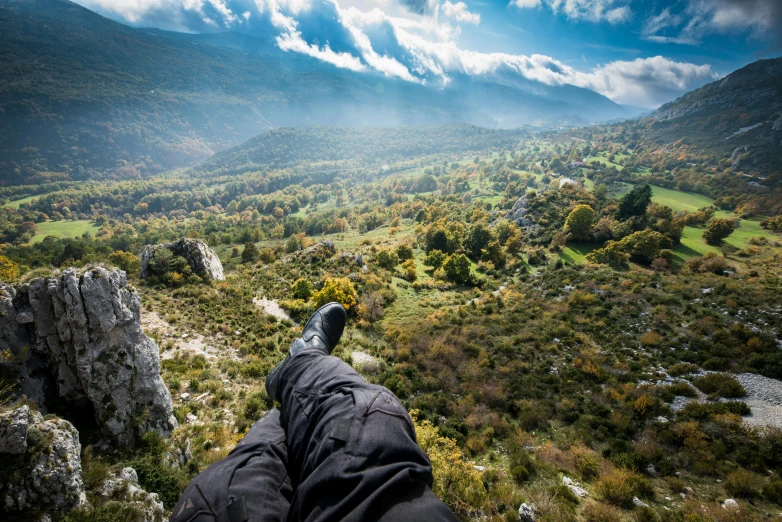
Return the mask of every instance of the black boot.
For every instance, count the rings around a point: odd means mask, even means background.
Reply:
[[[345,327],[347,315],[345,310],[340,303],[333,302],[322,306],[311,316],[304,326],[302,336],[294,340],[289,351],[289,355],[270,372],[266,380],[266,389],[269,396],[280,403],[281,397],[281,378],[282,371],[290,358],[303,351],[319,351],[329,356],[338,343]]]

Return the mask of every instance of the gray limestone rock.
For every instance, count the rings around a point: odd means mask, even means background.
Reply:
[[[168,249],[176,256],[181,256],[187,261],[193,273],[205,279],[221,281],[225,279],[221,262],[215,252],[201,239],[181,238],[174,242],[155,245],[147,245],[141,253],[141,277],[146,278],[152,275],[150,266],[157,252],[163,249]]]
[[[48,418],[44,420],[40,413],[29,410],[25,405],[13,411],[12,416],[25,419],[26,445],[24,453],[7,461],[5,473],[11,473],[14,479],[5,483],[0,483],[0,498],[2,498],[3,509],[7,512],[65,510],[84,505],[86,500],[81,474],[80,445],[77,430],[67,421],[57,418]]]
[[[25,405],[16,409],[0,413],[0,453],[11,454],[21,454],[25,452],[27,448],[26,440],[29,423],[29,407]]]
[[[139,514],[138,522],[162,522],[164,518],[164,507],[156,493],[150,493],[139,487],[138,477],[135,469],[128,467],[118,472],[112,473],[111,477],[102,485],[99,492],[101,496],[112,499],[121,501],[137,510]]]
[[[98,426],[111,441],[123,445],[133,445],[141,432],[156,431],[166,437],[176,425],[172,412],[171,397],[160,376],[159,350],[155,342],[144,334],[140,326],[140,300],[138,294],[128,286],[124,271],[93,267],[81,273],[71,269],[52,279],[36,279],[28,285],[12,286],[0,283],[0,350],[10,350],[20,362],[18,368],[20,381],[19,392],[36,402],[43,412],[49,411],[48,399],[56,395],[65,405],[65,417],[68,409],[91,411]],[[18,321],[19,314],[30,311],[33,315],[33,322]]]

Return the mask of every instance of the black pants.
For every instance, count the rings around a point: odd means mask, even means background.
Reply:
[[[257,423],[229,456],[207,469],[193,480],[173,512],[172,522],[233,522],[278,520],[335,521],[342,520],[425,521],[457,520],[455,516],[431,491],[432,477],[430,462],[416,442],[414,428],[406,411],[397,398],[386,388],[366,383],[351,367],[337,358],[313,351],[299,353],[288,362],[282,373],[282,405],[280,410],[273,410]]]

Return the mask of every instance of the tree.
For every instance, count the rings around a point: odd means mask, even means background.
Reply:
[[[400,261],[405,261],[409,260],[413,258],[414,254],[412,247],[407,244],[400,244],[396,249],[396,253]]]
[[[241,256],[242,262],[247,263],[255,261],[257,258],[259,253],[256,245],[252,242],[247,242],[244,246]]]
[[[505,266],[506,260],[505,255],[498,240],[491,240],[482,251],[481,260],[487,262],[492,262],[496,267],[500,268]]]
[[[471,281],[470,264],[469,259],[463,254],[455,254],[448,257],[443,264],[444,271],[448,280],[461,284],[465,284]]]
[[[424,260],[424,265],[434,268],[435,270],[441,267],[447,258],[446,254],[439,250],[431,250],[426,256]]]
[[[591,238],[591,234],[595,212],[589,205],[583,204],[579,204],[570,213],[566,219],[565,226],[565,231],[569,233],[570,238],[577,241],[587,241]]]
[[[347,310],[349,310],[358,303],[358,296],[352,282],[347,278],[327,278],[324,282],[322,289],[314,293],[312,297],[314,304],[318,307],[322,306],[330,302],[338,302]]]
[[[389,250],[380,250],[375,256],[375,262],[381,267],[386,269],[391,270],[399,263],[399,258],[397,254],[393,251]]]
[[[293,296],[298,299],[307,300],[312,296],[314,290],[314,286],[308,279],[301,278],[296,280],[292,286],[291,289]]]
[[[484,225],[479,223],[472,227],[465,241],[465,246],[473,259],[479,259],[483,250],[493,238],[491,231]]]
[[[0,256],[0,281],[5,282],[11,282],[15,280],[19,275],[20,270],[18,265],[6,257],[1,255]]]
[[[626,219],[635,216],[643,216],[651,202],[652,196],[652,188],[647,184],[635,187],[635,188],[621,198],[619,205],[619,219]]]
[[[634,233],[622,239],[619,244],[623,251],[633,257],[639,258],[647,263],[651,263],[656,258],[661,257],[661,251],[670,246],[670,240],[660,233],[649,229],[645,229]]]
[[[709,245],[718,245],[734,231],[738,226],[736,219],[718,218],[713,218],[707,223],[707,227],[702,236]]]
[[[602,264],[606,264],[615,268],[620,268],[626,265],[629,258],[629,256],[623,249],[618,241],[608,241],[603,248],[595,250],[586,255],[586,261],[590,263]]]
[[[110,262],[117,267],[127,273],[136,273],[140,271],[141,267],[140,259],[132,253],[119,250],[111,253],[108,257]]]

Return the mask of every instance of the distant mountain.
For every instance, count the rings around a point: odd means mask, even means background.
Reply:
[[[641,122],[644,139],[664,148],[671,153],[683,147],[694,147],[728,161],[734,169],[765,173],[782,171],[782,58],[757,61],[703,87],[690,92],[670,103],[664,105]]]
[[[271,40],[233,33],[193,35],[127,27],[65,0],[0,0],[0,183],[15,184],[70,178],[112,177],[131,178],[179,166],[190,165],[272,127],[312,125],[383,126],[431,124],[460,121],[491,127],[513,128],[524,124],[555,125],[564,121],[578,124],[630,116],[633,111],[589,90],[570,86],[554,87],[518,78],[456,76],[448,87],[440,89],[374,75],[345,71],[306,56],[279,51]]]
[[[382,168],[385,164],[428,154],[433,151],[440,153],[456,153],[479,152],[498,147],[511,148],[517,145],[520,139],[529,135],[525,130],[494,130],[461,123],[448,124],[418,127],[372,128],[330,127],[311,126],[296,128],[276,128],[254,137],[239,145],[218,153],[189,171],[193,176],[212,176],[233,175],[262,170],[270,166],[277,168],[303,165],[312,162],[348,161],[366,166]]]

